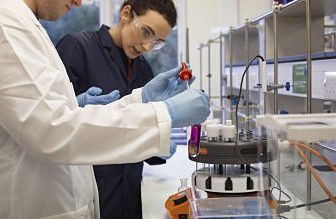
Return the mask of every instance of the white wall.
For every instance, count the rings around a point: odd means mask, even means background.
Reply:
[[[232,23],[236,24],[237,20],[237,5],[235,4],[236,0],[186,0],[187,12],[186,10],[187,16],[186,22],[189,29],[190,60],[193,70],[197,77],[200,69],[199,60],[199,53],[197,49],[200,43],[206,42],[210,38],[217,34],[214,33],[214,29],[219,28],[228,27]],[[208,73],[207,66],[207,51],[205,48],[203,51],[203,85],[207,85],[207,78],[204,76]],[[217,66],[219,70],[219,60],[215,62],[215,57],[213,60],[214,72]],[[200,81],[199,76],[195,83],[194,87],[199,87]],[[208,87],[202,86],[206,89]],[[215,51],[215,48],[211,49]],[[215,52],[214,55],[218,55]],[[227,5],[224,7],[225,3]]]
[[[272,8],[273,0],[259,0],[255,1],[247,0],[238,0],[238,10],[239,23],[242,24],[243,24],[246,18],[251,19],[270,11]],[[227,0],[223,0],[225,1]]]

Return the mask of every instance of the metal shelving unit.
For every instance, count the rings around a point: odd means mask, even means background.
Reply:
[[[299,94],[297,98],[306,98],[306,113],[312,113],[312,61],[315,59],[313,54],[324,53],[324,32],[325,28],[324,21],[324,17],[336,14],[336,0],[295,0],[285,5],[278,5],[275,3],[273,9],[267,13],[252,20],[246,20],[244,25],[237,27],[231,27],[229,31],[220,34],[219,38],[224,46],[225,50],[221,55],[225,68],[229,69],[229,82],[225,93],[232,96],[236,90],[233,86],[233,75],[235,66],[247,66],[249,60],[257,54],[264,56],[268,61],[272,63],[274,71],[273,84],[278,86],[279,66],[279,60],[283,60],[289,57],[295,57],[302,56],[306,63],[307,69],[307,93],[304,95]],[[267,97],[270,94],[265,94],[260,91],[260,96],[263,101],[261,112],[277,114],[279,107],[278,90],[274,89],[272,93],[273,99],[273,104],[272,111],[268,110],[267,103]],[[310,210],[311,196],[311,173],[307,170],[307,209]],[[223,107],[224,100],[221,96],[221,106],[227,112],[226,117],[233,119],[233,107],[230,100],[224,102],[231,107]],[[249,91],[251,88],[249,84],[249,74],[246,75],[245,100],[249,101]],[[249,105],[247,105],[245,114],[239,113],[241,117],[248,118],[246,128],[249,128],[249,118],[250,116]],[[277,164],[277,177],[280,182],[280,155]],[[205,45],[210,49],[210,45],[213,41],[209,40]],[[221,74],[224,74],[225,69],[221,70]],[[260,82],[260,73],[258,73],[258,79]],[[223,78],[221,77],[221,87]],[[310,160],[312,155],[309,155]],[[336,57],[329,57],[335,59]],[[221,89],[221,95],[223,94]]]

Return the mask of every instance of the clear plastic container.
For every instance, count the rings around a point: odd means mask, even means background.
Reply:
[[[271,219],[275,218],[275,214],[273,213],[265,199],[261,197],[227,197],[223,198],[218,198],[196,199],[190,200],[192,215],[191,213],[193,219],[214,218],[229,218],[252,219]]]

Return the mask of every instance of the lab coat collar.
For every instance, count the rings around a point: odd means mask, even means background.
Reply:
[[[120,60],[119,59],[123,60],[125,59],[124,54],[120,54],[123,53],[124,53],[122,48],[119,48],[114,42],[109,32],[110,27],[106,26],[107,25],[102,25],[100,29],[98,30],[97,34],[102,46],[110,50],[110,51],[112,58],[116,59]]]
[[[98,37],[101,42],[102,46],[109,48],[113,48],[112,49],[116,47],[111,36],[108,31],[109,31],[110,27],[109,27],[106,25],[102,25],[98,31],[97,32]]]
[[[41,29],[42,28],[43,30],[43,28],[39,21],[36,17],[35,15],[28,6],[23,0],[18,0],[21,2],[22,2],[24,13],[26,13],[36,26],[37,26]]]
[[[17,0],[19,3],[17,8],[20,12],[19,13],[25,14],[36,26],[41,32],[44,36],[50,45],[54,48],[54,46],[49,37],[48,34],[45,29],[41,24],[36,16],[28,6],[23,0]],[[52,51],[57,54],[56,50]],[[62,63],[61,65],[63,66]]]

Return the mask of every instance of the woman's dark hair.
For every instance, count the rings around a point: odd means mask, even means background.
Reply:
[[[157,12],[162,15],[165,19],[170,25],[173,28],[176,24],[177,14],[175,6],[172,0],[124,0],[126,1],[122,4],[121,9],[122,10],[125,6],[130,5],[134,11],[138,16],[145,15],[148,10],[152,10]]]

